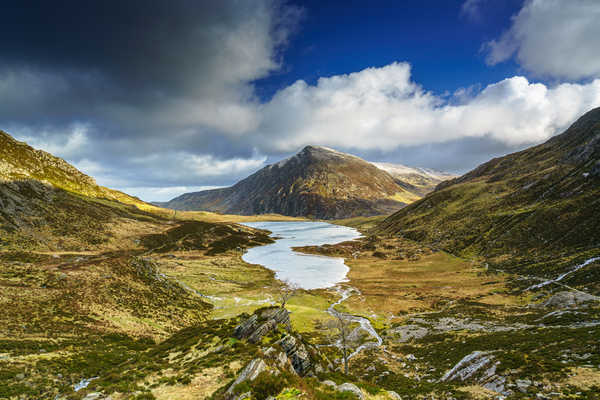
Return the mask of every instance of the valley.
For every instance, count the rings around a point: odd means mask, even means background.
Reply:
[[[296,216],[260,214],[249,216],[162,208],[101,186],[60,159],[34,149],[3,134],[3,166],[0,185],[0,307],[0,399],[199,399],[488,399],[598,398],[600,383],[600,288],[597,237],[597,142],[600,112],[594,109],[563,134],[542,145],[484,164],[464,176],[439,183],[433,192],[390,214],[353,213],[335,212],[318,221],[312,212]],[[317,157],[348,158],[317,148]],[[368,168],[387,183],[393,177]]]

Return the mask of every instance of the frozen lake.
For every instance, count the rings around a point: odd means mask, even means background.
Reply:
[[[346,280],[348,269],[342,258],[311,255],[294,252],[291,248],[303,246],[333,244],[358,238],[362,235],[356,229],[322,222],[249,222],[243,224],[250,227],[272,231],[272,237],[278,238],[275,243],[249,249],[242,257],[244,261],[254,264],[259,264],[276,272],[276,278],[294,283],[305,289],[328,288]]]

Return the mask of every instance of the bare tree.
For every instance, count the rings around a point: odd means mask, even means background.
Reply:
[[[284,280],[282,285],[278,287],[278,299],[280,303],[282,308],[284,308],[288,301],[290,299],[297,294],[300,288],[299,285],[288,280]]]
[[[336,318],[327,322],[327,327],[338,332],[332,336],[336,339],[335,340],[336,345],[341,349],[342,353],[343,360],[344,366],[344,373],[348,374],[349,366],[348,368],[349,360],[349,352],[352,340],[350,339],[351,327],[351,322],[343,318],[342,314],[336,311],[331,314]]]

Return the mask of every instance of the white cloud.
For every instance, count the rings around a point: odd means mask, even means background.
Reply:
[[[69,129],[65,131],[43,130],[34,132],[30,129],[25,128],[10,130],[13,135],[18,139],[25,142],[36,149],[40,149],[59,157],[69,159],[78,157],[90,144],[87,133],[88,129],[87,125],[75,123]]]
[[[175,186],[171,187],[119,187],[116,189],[147,201],[168,201],[182,194],[187,193],[219,188],[220,186]]]
[[[488,52],[486,61],[492,65],[508,60],[514,55],[519,63],[526,69],[537,75],[571,80],[600,77],[600,0],[527,0],[517,15],[513,17],[511,27],[498,38],[485,44],[484,49]]]
[[[461,15],[465,16],[473,20],[477,21],[481,19],[481,10],[482,4],[487,0],[466,0],[463,4],[461,8]]]
[[[187,181],[200,180],[218,177],[226,177],[232,175],[248,174],[265,165],[267,157],[256,153],[250,158],[244,158],[238,157],[222,159],[209,154],[204,154],[200,155],[196,154],[181,152],[163,154],[153,154],[143,157],[137,157],[131,160],[133,164],[138,166],[153,165],[158,167],[155,173],[156,178],[166,181],[178,181],[184,175]]]
[[[269,103],[264,105],[261,129],[263,146],[280,151],[291,151],[307,144],[320,144],[340,148],[391,150],[398,147],[442,142],[472,137],[487,137],[511,145],[520,145],[542,141],[557,133],[581,114],[600,104],[600,79],[587,84],[562,84],[552,87],[530,82],[524,77],[516,76],[488,86],[475,94],[459,90],[456,99],[446,100],[427,91],[411,80],[409,63],[394,63],[381,68],[369,68],[359,72],[320,79],[314,87],[301,80],[277,93]]]

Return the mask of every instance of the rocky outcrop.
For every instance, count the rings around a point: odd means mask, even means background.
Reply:
[[[237,339],[246,339],[252,343],[259,343],[264,336],[275,329],[279,324],[283,324],[287,326],[290,324],[289,313],[286,309],[277,307],[259,310],[235,328],[234,335]]]
[[[262,372],[267,370],[267,365],[262,359],[258,358],[251,361],[238,375],[236,379],[229,388],[226,393],[226,398],[232,399],[235,387],[240,384],[247,381],[252,381]]]
[[[505,389],[506,381],[505,377],[496,374],[496,369],[500,362],[496,360],[491,352],[476,351],[462,358],[452,369],[445,373],[441,380],[444,382],[454,381],[467,382],[473,382],[478,384],[489,390],[508,396],[511,392]]]
[[[282,350],[284,350],[292,365],[296,373],[301,376],[307,375],[313,366],[310,356],[305,346],[302,342],[291,335],[287,335],[274,344],[281,346]]]
[[[598,297],[583,292],[577,291],[562,291],[555,294],[545,301],[537,307],[553,308],[557,308],[561,309],[566,308],[572,308],[577,307],[589,302],[596,301],[600,300]]]

